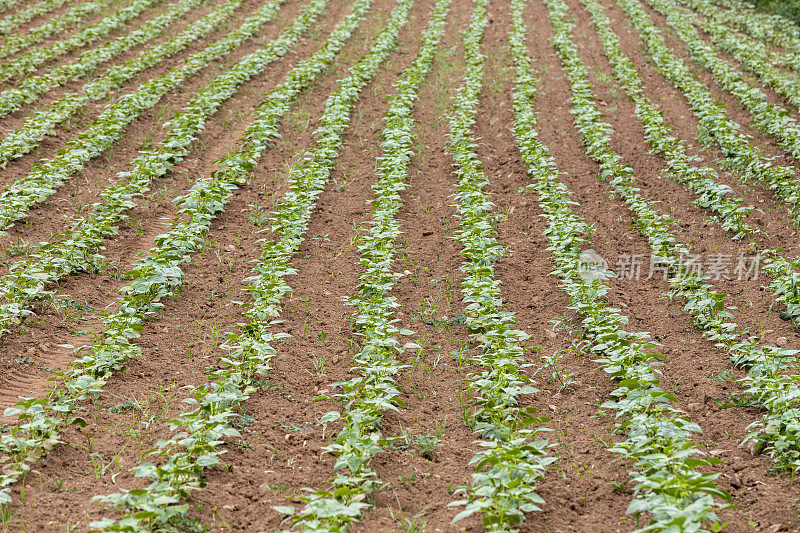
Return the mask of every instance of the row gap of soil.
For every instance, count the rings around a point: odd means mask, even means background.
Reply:
[[[113,470],[121,473],[115,480],[122,487],[140,486],[142,482],[131,477],[126,470],[139,462],[137,440],[150,447],[156,438],[169,436],[165,423],[175,413],[182,395],[178,388],[188,381],[197,385],[218,356],[217,346],[242,318],[234,301],[245,299],[243,279],[249,275],[249,260],[260,247],[257,240],[264,237],[261,216],[272,208],[278,192],[285,190],[283,167],[287,160],[295,156],[298,148],[310,147],[315,120],[327,95],[335,88],[336,80],[372,43],[389,13],[383,2],[374,5],[371,17],[349,42],[342,56],[310,94],[302,99],[290,123],[281,127],[282,141],[261,160],[256,182],[238,192],[209,234],[209,246],[185,268],[187,284],[180,298],[167,301],[169,312],[147,325],[143,356],[130,364],[126,373],[112,379],[98,402],[88,410],[95,418],[93,435],[103,441],[102,457],[113,457],[116,450],[124,449]],[[216,529],[224,524],[248,530],[261,520],[268,520],[276,527],[280,521],[276,513],[262,517],[263,489],[283,497],[280,482],[270,487],[274,475],[263,471],[282,459],[284,471],[291,472],[298,466],[285,460],[288,453],[318,455],[320,444],[312,434],[302,439],[310,444],[303,447],[288,425],[282,425],[281,406],[276,406],[276,397],[286,402],[287,413],[302,413],[308,406],[296,404],[306,391],[291,391],[280,382],[274,388],[270,383],[243,408],[240,426],[244,436],[233,443],[225,459],[234,466],[232,472],[220,470],[210,474],[208,495],[197,495],[203,499],[194,502],[202,519]],[[97,507],[87,505],[90,495],[116,490],[109,481],[110,471],[98,481],[85,474],[91,457],[85,446],[60,446],[48,459],[48,468],[42,468],[44,487],[67,486],[76,488],[77,496],[70,492],[70,500],[97,519]],[[369,103],[360,105],[360,114],[373,113],[391,83],[398,63],[411,54],[404,54],[400,60],[393,59],[391,76],[385,73],[366,90],[374,92]],[[235,498],[227,492],[231,474],[239,481],[244,472],[253,483],[237,484]],[[133,400],[148,409],[133,408],[123,415],[108,412],[108,407],[128,405]],[[60,506],[39,514],[41,523],[59,516]],[[332,470],[332,462],[306,480],[308,485],[326,477],[320,474]],[[324,23],[327,27],[344,15],[344,5],[335,6],[336,17]],[[142,419],[158,410],[152,426],[143,427]],[[80,442],[80,432],[69,430],[67,442]],[[59,461],[72,467],[72,475],[58,483],[65,472]],[[243,506],[259,504],[259,513],[243,513]],[[411,29],[403,31],[403,42],[413,39]],[[300,303],[291,303],[299,315]],[[31,509],[26,498],[24,513]],[[328,404],[321,412],[329,411],[333,404]],[[271,449],[272,459],[264,463]],[[266,479],[258,481],[256,472]]]
[[[723,409],[718,405],[737,391],[734,384],[718,379],[731,369],[729,361],[692,328],[676,303],[666,301],[663,296],[668,288],[666,282],[656,278],[648,281],[643,278],[639,281],[613,280],[609,301],[630,318],[630,330],[649,331],[662,346],[659,351],[665,355],[662,384],[677,396],[677,406],[703,428],[704,433],[695,440],[722,459],[720,486],[732,492],[739,510],[724,510],[723,518],[732,522],[732,530],[747,526],[749,519],[767,525],[792,526],[797,518],[778,510],[792,507],[796,497],[787,477],[768,474],[769,458],[753,455],[739,445],[749,423],[761,416],[756,410],[741,408]],[[621,201],[609,198],[608,188],[597,179],[598,166],[586,157],[574,155],[585,153],[576,130],[566,130],[562,124],[573,124],[569,112],[570,89],[557,57],[548,43],[531,39],[530,43],[543,85],[537,108],[553,111],[551,116],[541,112],[540,137],[551,150],[574,199],[581,205],[578,212],[594,225],[593,247],[602,257],[615,258],[621,253],[649,255],[647,243],[633,228],[631,218]],[[621,120],[615,127],[614,146],[625,155],[625,162],[636,169],[638,177],[658,175],[647,155],[647,147],[636,122],[623,124]],[[585,35],[592,34],[587,19],[575,21],[578,26],[573,34],[582,36],[578,46],[598,69],[608,69],[596,39],[586,43]],[[532,6],[528,21],[548,21],[546,7],[537,3]],[[602,518],[593,514],[578,514],[579,523],[599,519],[596,527],[602,530]],[[620,116],[629,117],[633,113],[627,101],[619,98]],[[625,148],[638,140],[638,147]]]
[[[129,4],[126,0],[114,0],[107,5],[89,16],[83,18],[80,22],[72,24],[55,34],[32,46],[26,47],[3,58],[2,62],[11,61],[34,48],[47,47],[56,42],[67,39],[75,35],[85,28],[92,26],[99,22],[104,18],[114,13]],[[77,5],[71,5],[68,3],[43,16],[37,17],[25,24],[13,30],[11,34],[18,35],[22,33],[27,33],[30,29],[39,27],[48,21],[61,16],[69,9]]]
[[[109,265],[97,274],[81,273],[68,278],[57,288],[58,298],[37,305],[37,317],[25,321],[18,331],[3,339],[7,348],[2,361],[8,372],[2,383],[6,384],[2,394],[4,404],[13,403],[18,395],[41,391],[44,376],[68,363],[72,357],[70,349],[61,344],[81,345],[90,341],[91,334],[103,327],[99,317],[116,301],[117,289],[128,283],[118,275],[127,271],[140,255],[152,248],[154,237],[168,230],[175,211],[172,198],[185,192],[198,177],[210,174],[214,161],[235,147],[248,119],[240,110],[251,110],[268,90],[298,61],[318,46],[314,40],[306,37],[285,57],[268,66],[263,73],[248,82],[210,118],[205,130],[196,141],[194,153],[176,165],[168,176],[156,182],[150,192],[120,228],[118,234],[100,251]],[[134,156],[117,150],[117,155],[125,161]],[[334,9],[342,9],[341,3],[333,3]],[[277,34],[278,28],[273,27],[268,32]],[[96,289],[99,285],[105,289],[99,294]],[[121,171],[126,167],[115,160]],[[80,184],[70,183],[71,188]],[[54,336],[63,340],[54,341]]]
[[[45,372],[50,368],[66,363],[62,360],[55,366],[48,356],[48,349],[59,343],[48,342],[55,329],[85,341],[91,332],[103,326],[97,317],[116,301],[118,288],[127,284],[126,280],[118,278],[118,274],[127,271],[138,258],[152,247],[154,237],[168,230],[174,212],[173,197],[185,193],[197,177],[211,174],[214,162],[227,152],[234,149],[250,118],[236,111],[252,110],[264,94],[301,59],[312,53],[320,45],[314,40],[305,38],[284,58],[270,65],[263,73],[247,83],[211,117],[205,130],[196,141],[200,148],[176,166],[172,173],[154,185],[153,191],[131,214],[131,218],[121,227],[118,235],[101,251],[111,266],[97,274],[81,273],[69,277],[59,285],[58,292],[77,305],[47,302],[39,305],[37,318],[29,323],[16,334],[5,339],[9,346],[7,361],[11,368],[26,370],[18,364],[18,359],[31,358],[24,363]],[[346,7],[342,2],[332,2],[332,12],[339,16]],[[232,116],[240,118],[233,128],[225,127],[226,122]],[[98,278],[106,289],[98,294],[96,290]],[[92,311],[88,316],[82,316],[80,306]],[[332,18],[322,23],[327,27],[338,19]],[[15,398],[15,390],[7,391],[8,398]],[[331,28],[324,29],[326,35]],[[72,308],[71,314],[64,312]]]
[[[258,49],[261,37],[249,41],[232,53],[221,63],[211,65],[188,80],[185,86],[166,95],[156,106],[134,119],[114,145],[102,155],[88,162],[84,169],[69,180],[44,202],[33,206],[27,219],[12,226],[0,240],[6,254],[4,270],[12,263],[35,251],[38,243],[46,241],[56,234],[71,226],[71,221],[86,216],[91,210],[91,204],[101,200],[100,194],[109,185],[119,180],[118,173],[130,170],[130,163],[139,155],[140,151],[154,149],[165,137],[169,130],[162,124],[179,111],[209,82],[242,57]],[[253,103],[259,101],[261,92],[272,85],[269,75],[282,75],[280,69],[298,59],[299,52],[297,47],[289,51],[284,58],[267,66],[263,73],[247,83],[211,117],[208,124],[219,124],[210,135],[204,132],[193,145],[193,150],[169,177],[156,181],[139,202],[141,209],[134,209],[122,230],[130,235],[150,238],[158,233],[171,218],[174,210],[171,200],[182,190],[188,187],[202,171],[202,164],[216,159],[225,153],[226,144],[235,141],[240,123],[246,120]],[[274,38],[302,10],[302,3],[292,1],[275,21],[265,26],[264,32],[267,38]],[[310,31],[300,47],[311,45],[316,37]],[[155,216],[161,220],[155,225],[146,224],[148,216]]]

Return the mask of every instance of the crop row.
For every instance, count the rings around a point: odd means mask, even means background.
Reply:
[[[226,55],[263,25],[258,12],[245,20],[238,30],[233,30],[205,49],[192,54],[183,66],[175,67],[166,73],[140,85],[137,90],[108,105],[90,127],[69,144],[73,149],[68,149],[50,162],[33,168],[33,174],[44,172],[44,178],[32,178],[22,179],[16,187],[20,192],[30,188],[30,195],[40,188],[39,182],[47,183],[47,173],[56,172],[59,166],[69,175],[71,167],[81,168],[84,162],[102,152],[116,140],[124,127],[137,116],[153,106],[165,94],[179,85],[213,60]],[[88,102],[100,100],[120,89],[121,85],[146,69],[155,66],[183,50],[195,41],[208,35],[230,17],[241,4],[243,0],[229,0],[216,10],[206,15],[169,41],[143,51],[138,56],[112,68],[101,76],[85,84],[80,90],[64,95],[46,109],[34,112],[19,129],[6,135],[0,143],[0,164],[4,164],[33,150],[46,135],[55,135],[55,127],[84,109]],[[0,229],[7,227],[13,221],[4,220],[0,210]],[[17,106],[17,99],[12,96],[8,106]],[[11,193],[12,197],[23,193]]]
[[[712,288],[705,276],[692,271],[692,264],[683,259],[692,255],[689,247],[679,244],[673,229],[674,223],[669,216],[656,212],[657,202],[643,198],[635,185],[637,181],[631,169],[621,164],[609,160],[606,176],[613,193],[625,202],[634,219],[637,230],[648,239],[654,262],[667,270],[671,287],[670,297],[684,302],[683,310],[689,314],[694,325],[720,350],[729,354],[734,365],[747,371],[747,376],[737,381],[750,402],[765,411],[763,418],[750,424],[751,433],[746,437],[758,439],[758,450],[769,453],[778,469],[796,470],[800,465],[800,427],[796,400],[800,395],[799,378],[793,371],[797,350],[760,345],[758,337],[748,336],[748,330],[739,327],[725,302],[726,294]]]
[[[635,462],[635,497],[627,513],[649,514],[652,522],[641,531],[697,531],[706,523],[718,524],[715,510],[723,507],[714,498],[730,499],[729,495],[714,484],[719,473],[704,473],[699,468],[713,466],[719,460],[702,458],[703,452],[692,441],[692,433],[700,433],[700,427],[686,418],[684,413],[669,404],[676,399],[660,387],[657,371],[659,354],[649,351],[656,346],[647,333],[622,330],[628,319],[603,301],[610,288],[605,282],[606,272],[601,269],[581,271],[580,255],[587,242],[588,227],[572,213],[567,188],[557,182],[557,172],[552,161],[534,135],[522,136],[535,125],[531,110],[522,108],[517,128],[521,148],[536,180],[535,186],[548,219],[548,236],[558,267],[556,273],[564,279],[572,307],[580,313],[593,352],[600,354],[599,363],[621,386],[612,393],[613,400],[603,404],[625,419],[618,427],[618,431],[627,433],[627,440],[616,443],[612,450]],[[631,209],[645,209],[647,205],[630,184],[632,172],[611,147],[611,127],[602,121],[588,78],[588,71],[571,39],[572,25],[565,20],[569,9],[563,0],[546,0],[554,30],[553,45],[561,59],[572,89],[571,106],[573,116],[588,154],[600,167],[601,175],[611,183],[615,191],[625,188],[628,199],[639,201]],[[647,221],[657,228],[667,223],[665,219],[655,215]]]
[[[188,253],[202,243],[202,236],[232,190],[246,179],[241,173],[252,171],[253,159],[233,158],[244,166],[226,180],[198,181],[184,198],[179,198],[179,217],[172,230],[156,239],[156,247],[127,274],[132,283],[125,288],[117,311],[105,319],[105,330],[96,344],[79,349],[80,358],[66,377],[63,387],[48,398],[23,400],[6,415],[19,414],[22,423],[2,436],[2,449],[15,466],[0,476],[0,486],[10,485],[29,469],[29,462],[35,460],[56,442],[61,413],[68,421],[79,400],[99,391],[112,371],[121,368],[128,358],[138,353],[138,348],[134,343],[145,317],[161,309],[159,301],[180,286],[182,279],[179,265],[189,259]],[[144,156],[161,156],[162,164],[170,159],[166,151],[172,148],[183,151],[194,139],[193,135],[181,138],[179,126],[194,126],[196,132],[200,130],[206,114],[210,114],[248,78],[261,70],[265,64],[285,54],[326,5],[325,0],[314,0],[281,36],[265,45],[264,49],[243,58],[238,65],[213,80],[186,111],[175,119],[174,135],[163,142],[160,149]],[[260,113],[257,130],[249,129],[250,149],[262,151],[270,139],[276,136],[278,116],[271,114],[272,108],[267,105]],[[127,191],[127,202],[96,204],[96,213],[132,207],[131,198],[142,193],[142,184]],[[74,239],[71,243],[75,253],[80,253],[89,243]],[[84,231],[89,239],[93,233],[111,228],[93,228],[87,224]],[[138,180],[146,180],[151,174],[139,175]],[[10,492],[6,487],[3,497],[10,498]],[[167,167],[162,167],[161,172],[167,171],[177,159]],[[181,219],[187,214],[191,215],[188,221]],[[57,247],[51,253],[58,255]]]
[[[75,6],[70,8],[61,16],[51,19],[39,26],[32,29],[25,33],[16,33],[7,36],[0,45],[0,58],[5,58],[28,47],[39,43],[73,25],[78,24],[90,16],[97,13],[111,5],[112,0],[93,0],[95,1],[82,2]]]
[[[48,46],[38,47],[27,51],[0,65],[0,82],[6,81],[15,76],[22,76],[30,73],[46,62],[90,44],[125,26],[128,22],[142,14],[146,10],[160,4],[162,0],[135,0],[125,7],[107,16],[95,24],[80,31],[74,36],[56,41]]]
[[[0,19],[0,35],[6,35],[15,29],[20,25],[25,23],[36,17],[58,8],[65,4],[68,0],[42,0],[41,2],[12,14],[10,14]],[[6,0],[3,4],[7,9],[13,6],[16,2],[13,0]]]
[[[39,96],[57,87],[92,73],[102,63],[110,60],[137,45],[145,43],[160,36],[170,24],[200,4],[200,0],[178,0],[159,15],[149,20],[140,27],[118,37],[103,45],[85,52],[72,62],[54,67],[47,72],[39,75],[25,78],[18,86],[0,92],[0,117],[5,116],[25,105],[35,102]],[[20,70],[14,62],[7,64],[8,77],[15,74],[21,75],[28,73],[31,69]],[[117,85],[122,82],[116,81]]]
[[[536,416],[535,408],[519,406],[522,396],[537,392],[532,380],[525,372],[523,342],[530,336],[515,327],[517,322],[514,313],[504,309],[499,280],[495,278],[495,263],[505,254],[505,246],[496,239],[496,215],[492,210],[491,195],[485,188],[489,183],[475,150],[477,139],[472,131],[483,83],[485,58],[480,45],[488,20],[486,0],[476,0],[470,24],[463,38],[467,66],[462,85],[457,90],[449,120],[448,149],[454,161],[456,212],[459,223],[454,235],[462,247],[463,262],[460,269],[464,274],[461,284],[467,327],[477,352],[469,358],[476,370],[466,375],[466,392],[474,408],[467,421],[478,437],[476,443],[479,449],[468,463],[475,468],[471,485],[465,488],[466,498],[449,504],[467,507],[455,516],[453,523],[476,513],[482,516],[484,527],[491,531],[507,531],[524,520],[525,513],[538,510],[544,501],[536,491],[536,485],[555,458],[547,452],[551,444],[539,434],[546,430],[541,427],[548,419]]]

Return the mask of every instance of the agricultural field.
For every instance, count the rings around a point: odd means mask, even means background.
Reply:
[[[800,525],[800,235],[800,26],[733,0],[0,0],[0,526],[3,531],[271,531],[790,532]]]

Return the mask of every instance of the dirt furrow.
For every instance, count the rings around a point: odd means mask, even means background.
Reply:
[[[249,114],[262,97],[273,86],[301,59],[310,54],[319,44],[314,40],[306,39],[287,56],[271,65],[261,75],[254,78],[242,87],[239,94],[224,104],[212,118],[196,142],[198,147],[192,155],[178,164],[172,173],[155,187],[149,198],[144,199],[142,210],[134,210],[128,223],[121,228],[118,236],[110,241],[102,252],[109,263],[105,271],[96,275],[82,274],[66,280],[59,285],[57,291],[76,301],[95,300],[87,306],[99,311],[114,303],[117,295],[116,288],[126,285],[127,281],[115,278],[129,269],[139,256],[152,247],[154,237],[167,231],[174,214],[173,198],[186,190],[198,177],[211,174],[214,161],[236,148],[236,142],[249,120],[242,112]],[[18,334],[11,335],[4,339],[10,356],[7,361],[16,368],[16,357],[10,357],[25,346],[36,346],[30,342],[35,338],[47,339],[53,335],[53,328],[61,329],[65,323],[64,308],[57,298],[39,305],[37,318],[26,323]],[[64,365],[69,359],[68,350],[66,360],[58,359],[58,365],[47,359],[47,351],[40,350],[44,360],[37,357],[34,365],[46,368]],[[3,391],[5,399],[15,398],[17,392],[13,387]],[[98,277],[106,290],[97,295]],[[324,22],[326,34],[336,19]],[[95,319],[88,329],[93,330],[102,325]],[[233,126],[234,116],[238,121],[235,130],[224,125]],[[335,10],[343,9],[342,3],[335,3]]]
[[[734,503],[747,511],[725,511],[723,515],[734,523],[733,530],[746,527],[749,519],[767,525],[780,523],[784,526],[793,524],[793,516],[778,510],[792,505],[796,496],[787,477],[768,475],[769,458],[760,456],[754,457],[739,444],[747,432],[745,427],[759,416],[755,410],[743,407],[724,408],[720,405],[728,401],[738,388],[729,381],[730,361],[688,325],[688,317],[680,312],[678,305],[663,299],[668,286],[658,275],[647,281],[649,263],[645,262],[639,280],[612,279],[611,303],[629,317],[631,331],[649,331],[662,346],[660,351],[665,357],[662,382],[677,398],[676,405],[703,428],[704,433],[694,439],[723,461],[719,486],[733,493]],[[579,214],[594,225],[593,245],[596,251],[613,264],[620,254],[650,256],[647,242],[633,229],[633,221],[620,200],[608,199],[608,189],[597,177],[598,167],[587,158],[576,132],[564,126],[573,123],[569,113],[569,88],[550,44],[530,36],[529,41],[542,81],[542,92],[536,107],[542,110],[553,110],[552,117],[543,111],[540,115],[540,137],[552,152],[575,201],[580,204]],[[603,531],[602,520],[610,517],[576,513],[571,519],[580,524],[594,523],[598,531]],[[532,3],[528,14],[531,25],[548,17],[546,9],[538,3]],[[637,158],[624,160],[629,165],[648,165],[647,146],[640,143]],[[591,49],[598,44],[587,43],[577,28],[573,35],[580,48]]]
[[[62,31],[39,42],[34,45],[26,47],[18,51],[3,58],[2,61],[12,61],[17,57],[37,47],[48,46],[58,41],[71,37],[87,27],[91,26],[120,9],[129,3],[124,0],[113,0],[103,7],[91,15],[84,18],[78,23],[70,25]],[[26,25],[28,30],[39,26],[52,19],[64,14],[68,9],[80,4],[68,4],[48,14],[43,17],[38,17],[33,20],[34,23],[30,26]],[[22,33],[19,27],[10,33],[13,35]],[[6,88],[6,84],[0,84],[0,88]],[[24,31],[27,35],[28,31]]]
[[[10,228],[0,242],[14,253],[22,242],[36,243],[48,240],[53,235],[69,227],[69,220],[85,216],[91,203],[100,201],[100,193],[109,185],[119,180],[117,173],[130,170],[130,163],[141,151],[155,148],[164,138],[168,130],[162,126],[173,114],[181,110],[192,97],[216,76],[248,54],[258,49],[267,41],[277,36],[302,9],[304,3],[291,1],[284,6],[274,21],[268,24],[257,38],[250,40],[224,58],[208,66],[179,88],[165,96],[156,106],[139,116],[127,127],[118,141],[101,156],[88,162],[82,171],[74,176],[46,201],[36,205],[30,210],[28,218]],[[192,165],[193,158],[208,158],[209,163],[224,153],[225,147],[217,144],[217,139],[200,138],[195,144],[195,153],[183,163],[185,170],[178,169],[177,175],[184,177],[180,184],[171,183],[171,179],[156,181],[144,205],[157,217],[170,217],[173,210],[171,200],[182,188],[187,187],[197,178],[197,167]],[[224,107],[214,115],[221,123],[219,134],[223,137],[233,136],[236,128],[252,107],[246,100],[259,101],[258,92],[273,83],[267,75],[263,74],[246,84],[232,101],[241,103],[238,107]],[[127,225],[134,235],[147,233],[146,220],[140,221],[135,213]],[[266,74],[275,72],[275,68],[298,59],[294,48],[286,57],[265,69]],[[61,147],[57,137],[49,137],[44,141],[53,152]],[[197,52],[206,40],[194,45],[189,53]],[[89,124],[93,117],[81,120],[81,130]],[[23,158],[32,159],[42,148]],[[98,103],[94,106],[99,113],[104,104]],[[250,10],[241,13],[242,19],[251,14]],[[173,61],[179,61],[186,55],[182,54]],[[260,6],[252,3],[253,12]]]
[[[796,229],[773,218],[769,227],[762,226],[763,232],[735,243],[709,215],[708,211],[696,206],[686,189],[669,177],[666,165],[661,157],[641,157],[643,150],[650,150],[642,131],[642,123],[635,115],[634,105],[613,79],[613,74],[602,51],[600,43],[586,12],[577,0],[570,2],[576,25],[575,35],[580,35],[585,46],[581,47],[583,60],[594,67],[590,73],[599,105],[606,113],[606,120],[616,132],[612,140],[613,147],[633,168],[638,178],[644,196],[662,202],[661,210],[674,218],[677,223],[675,230],[681,242],[689,245],[694,254],[699,254],[704,270],[712,274],[712,284],[734,297],[731,301],[738,309],[738,318],[764,336],[765,342],[800,345],[800,336],[792,324],[779,318],[778,305],[770,311],[771,297],[761,288],[769,280],[762,275],[739,279],[734,270],[738,257],[757,258],[759,250],[785,248],[790,255],[796,255]],[[634,266],[633,252],[622,249],[614,256],[605,258],[610,264],[611,269],[619,273]],[[649,254],[639,257],[642,278],[650,274]],[[746,199],[755,200],[754,195],[746,195]],[[691,137],[685,138],[688,144],[693,144]]]
[[[300,148],[310,145],[310,135],[324,99],[334,88],[336,79],[368,48],[392,6],[380,1],[374,8],[370,20],[364,24],[317,88],[298,105],[292,119],[280,130],[283,138],[262,160],[254,182],[236,195],[209,234],[209,246],[186,267],[187,285],[180,298],[167,302],[169,312],[147,326],[143,338],[148,340],[143,357],[131,363],[127,372],[109,383],[100,404],[107,408],[132,399],[144,405],[166,395],[173,399],[167,412],[155,418],[156,424],[140,437],[149,447],[156,438],[166,436],[165,420],[179,408],[177,387],[187,383],[198,383],[219,354],[217,346],[241,319],[235,301],[248,298],[241,291],[249,271],[249,259],[259,247],[258,239],[263,237],[264,216],[283,190],[284,164]],[[238,481],[241,472],[253,473],[253,484],[237,486],[235,497],[227,493],[231,472],[220,470],[210,473],[209,495],[202,494],[192,507],[207,503],[201,514],[208,524],[221,524],[220,519],[244,529],[268,519],[276,525],[280,518],[276,512],[265,517],[262,511],[243,514],[240,502],[258,501],[261,489],[283,495],[277,481],[263,472],[265,459],[271,449],[274,462],[288,450],[311,457],[318,453],[320,444],[315,433],[308,436],[309,446],[305,448],[295,438],[294,430],[305,431],[306,425],[288,426],[279,411],[297,412],[297,400],[302,399],[301,412],[314,405],[304,393],[271,378],[263,383],[263,394],[256,394],[243,410],[240,427],[244,438],[236,440],[225,458],[234,466],[232,473]],[[109,446],[100,453],[111,458],[114,450],[130,445],[131,435],[116,430],[127,428],[142,416],[142,409],[134,409],[122,417],[101,409],[92,409],[100,419],[94,429]],[[391,72],[385,74],[368,89],[369,100],[360,106],[361,113],[379,113],[383,92],[375,87],[388,88],[401,63],[408,54],[401,54],[391,66]],[[89,494],[114,491],[105,477],[103,489],[74,476],[64,482],[81,487],[84,497],[80,504],[85,507]],[[118,479],[120,484],[129,487],[141,484],[128,475],[126,469],[140,461],[136,454],[124,454],[115,470],[123,472]],[[59,447],[50,458],[56,462],[62,453],[69,464],[86,459],[86,449],[75,455],[64,447]],[[414,50],[413,30],[403,32],[403,49]],[[331,22],[342,17],[346,5],[336,2]],[[416,7],[417,19],[428,14]],[[358,142],[350,141],[356,151],[363,149]],[[299,316],[300,304],[294,303],[292,307]],[[286,402],[285,406],[276,405],[276,397]],[[277,486],[272,489],[266,481],[272,481]],[[256,473],[266,478],[260,481],[255,477]],[[293,438],[288,440],[283,437],[290,432]],[[292,472],[293,461],[285,470]],[[209,278],[208,271],[219,273]],[[371,121],[365,130],[371,132]]]

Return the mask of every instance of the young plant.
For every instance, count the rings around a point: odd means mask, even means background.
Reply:
[[[467,66],[463,81],[454,98],[454,109],[449,118],[448,150],[453,156],[457,191],[455,195],[459,224],[453,235],[463,248],[461,291],[466,310],[466,326],[479,351],[470,359],[476,370],[467,375],[466,392],[472,403],[472,412],[465,417],[468,425],[478,436],[479,451],[469,460],[475,469],[471,485],[463,489],[467,498],[449,504],[466,507],[454,517],[453,523],[477,513],[481,516],[485,529],[493,531],[505,531],[522,522],[526,513],[539,510],[544,501],[536,491],[536,485],[555,458],[548,453],[549,442],[539,436],[547,419],[535,416],[535,408],[519,406],[522,396],[538,392],[524,369],[531,365],[523,363],[524,350],[521,344],[530,337],[516,327],[516,316],[504,309],[494,265],[505,253],[505,246],[497,240],[495,225],[498,215],[494,213],[490,194],[486,189],[489,181],[474,150],[478,140],[472,131],[484,77],[484,56],[481,51],[481,40],[488,21],[487,0],[477,0],[471,14],[470,25],[463,38]]]
[[[397,408],[399,391],[394,378],[404,367],[394,357],[408,349],[419,349],[418,345],[408,343],[401,345],[397,337],[413,333],[395,326],[394,308],[399,305],[389,293],[400,276],[391,270],[396,254],[396,239],[400,233],[396,215],[402,206],[401,192],[406,188],[407,172],[413,137],[411,113],[420,85],[429,69],[444,27],[450,0],[438,0],[434,6],[430,22],[423,35],[422,44],[410,66],[401,73],[384,119],[386,126],[381,134],[383,152],[377,164],[378,182],[374,187],[376,197],[371,220],[366,226],[357,228],[355,240],[362,268],[356,294],[346,298],[346,302],[356,309],[354,329],[362,339],[354,370],[357,376],[346,382],[333,384],[342,392],[337,395],[346,406],[342,414],[336,411],[326,414],[326,420],[343,419],[342,428],[333,443],[325,447],[325,451],[336,456],[332,491],[308,489],[309,495],[300,499],[307,504],[299,511],[290,506],[276,507],[278,511],[288,514],[294,525],[304,529],[336,530],[350,528],[371,505],[369,498],[382,484],[370,467],[371,458],[387,444],[380,431],[380,423],[384,410]],[[394,46],[399,28],[406,22],[412,1],[399,2],[393,13],[391,23],[378,38],[382,46]],[[370,61],[374,64],[386,59],[384,52]],[[355,102],[345,101],[350,107]]]
[[[72,62],[56,66],[43,73],[33,76],[28,76],[15,87],[6,89],[0,92],[0,118],[9,114],[23,106],[37,101],[40,96],[58,87],[92,73],[104,62],[108,61],[137,45],[146,43],[160,36],[169,25],[198,5],[200,0],[177,0],[162,13],[148,21],[140,27],[98,47],[86,51]],[[61,51],[55,44],[47,51],[34,50],[26,54],[28,61],[19,62],[11,61],[0,65],[0,78],[5,79],[29,74],[34,71],[37,65]],[[102,29],[114,29],[117,20],[108,18],[103,24]]]
[[[537,96],[530,63],[524,52],[522,32],[512,40],[512,53],[517,63],[517,87],[514,92],[516,137],[548,222],[546,233],[556,265],[555,273],[561,278],[570,298],[570,306],[581,314],[590,350],[599,356],[597,360],[612,379],[620,384],[603,407],[614,410],[620,422],[616,430],[628,437],[610,450],[630,460],[634,467],[631,476],[636,484],[628,514],[649,515],[649,523],[638,531],[701,530],[709,525],[715,530],[721,528],[716,512],[727,506],[716,499],[730,500],[730,495],[715,485],[719,472],[703,473],[698,467],[712,468],[719,460],[702,458],[702,452],[692,441],[692,435],[701,429],[670,404],[676,398],[661,389],[658,370],[660,354],[651,351],[656,347],[646,332],[630,332],[622,329],[628,319],[604,300],[610,288],[606,280],[610,275],[599,266],[589,273],[580,268],[582,251],[589,246],[589,226],[575,215],[567,188],[559,180],[554,161],[535,133],[536,119],[531,102]],[[611,127],[601,120],[589,81],[588,71],[571,39],[572,24],[567,21],[568,8],[564,0],[545,0],[554,30],[552,41],[572,88],[571,105],[574,119],[588,154],[600,165],[601,175],[618,195],[629,194],[624,198],[637,199],[639,211],[649,206],[632,186],[632,171],[610,147]],[[517,33],[522,26],[522,1],[514,0],[514,26]],[[654,214],[648,221],[653,228],[667,227],[667,218]],[[663,248],[675,242],[663,239],[652,243]]]

